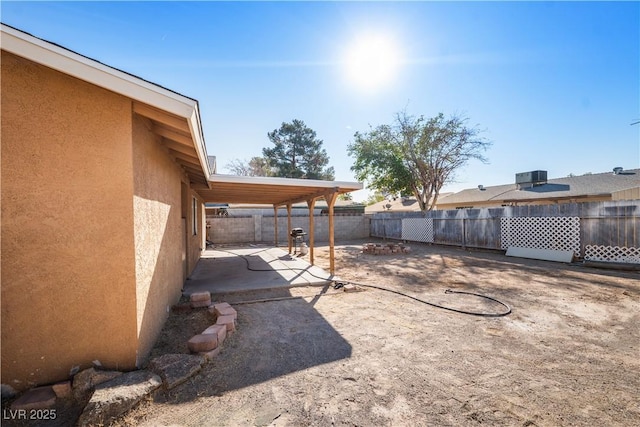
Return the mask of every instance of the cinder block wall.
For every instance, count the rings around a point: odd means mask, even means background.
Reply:
[[[255,242],[255,222],[253,217],[228,217],[226,218],[209,218],[208,220],[211,226],[209,230],[209,239],[215,243],[226,243]]]
[[[273,242],[275,223],[273,216],[255,216],[243,218],[234,217],[220,218],[208,218],[211,225],[209,236],[214,243],[245,243],[249,242],[266,243]],[[334,234],[336,242],[368,238],[370,219],[364,216],[334,216],[334,223],[335,230]],[[327,242],[329,238],[329,216],[315,216],[314,221],[314,233],[316,242]],[[278,242],[283,243],[288,241],[287,217],[278,217]],[[305,216],[291,217],[292,228],[303,228],[308,234],[309,230],[309,217]],[[305,239],[309,241],[309,235]]]

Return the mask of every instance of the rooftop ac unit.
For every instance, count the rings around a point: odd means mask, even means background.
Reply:
[[[516,184],[521,185],[532,184],[534,185],[539,184],[543,184],[547,182],[547,171],[539,170],[535,170],[537,171],[532,171],[520,173],[516,173]]]

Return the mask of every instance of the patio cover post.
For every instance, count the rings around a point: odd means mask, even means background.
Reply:
[[[291,202],[286,205],[287,213],[287,224],[288,232],[287,230],[288,238],[288,250],[289,254],[291,254],[292,244],[292,238],[291,234],[292,226],[292,220],[291,216],[292,208]]]
[[[338,192],[336,191],[324,194],[324,197],[328,205],[329,225],[329,236],[330,258],[330,274],[333,276],[335,272],[334,247],[334,205],[337,198]]]
[[[274,229],[274,246],[277,247],[278,245],[278,205],[274,205],[274,222],[275,220]]]
[[[310,264],[314,266],[314,214],[315,198],[314,198],[307,200],[309,214],[309,248]]]

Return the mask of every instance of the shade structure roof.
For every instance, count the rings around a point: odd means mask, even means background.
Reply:
[[[269,177],[255,177],[214,174],[209,177],[209,189],[197,189],[198,193],[206,202],[215,203],[241,203],[266,204],[279,206],[301,202],[321,197],[330,193],[345,193],[362,189],[364,184],[356,182],[330,181]]]

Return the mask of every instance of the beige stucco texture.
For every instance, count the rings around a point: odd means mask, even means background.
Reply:
[[[140,354],[145,355],[150,351],[168,315],[169,307],[180,298],[184,274],[182,256],[185,244],[182,228],[181,188],[182,172],[159,142],[158,136],[151,132],[151,125],[147,119],[134,115],[133,128],[134,196],[133,194],[136,277],[137,327]]]
[[[18,389],[66,377],[73,365],[98,359],[104,365],[125,369],[135,367],[136,328],[135,288],[131,285],[135,279],[132,194],[133,188],[131,145],[131,103],[128,99],[7,53],[3,52],[1,82],[2,238],[2,381]]]
[[[130,370],[140,366],[150,351],[168,315],[169,308],[180,298],[184,278],[194,269],[203,246],[203,202],[192,189],[186,174],[171,156],[149,119],[134,113],[131,99],[3,51],[1,80],[2,100],[1,170],[2,206],[1,264],[2,268],[2,382],[19,390],[68,378],[72,369],[88,367],[96,360],[109,369]]]

